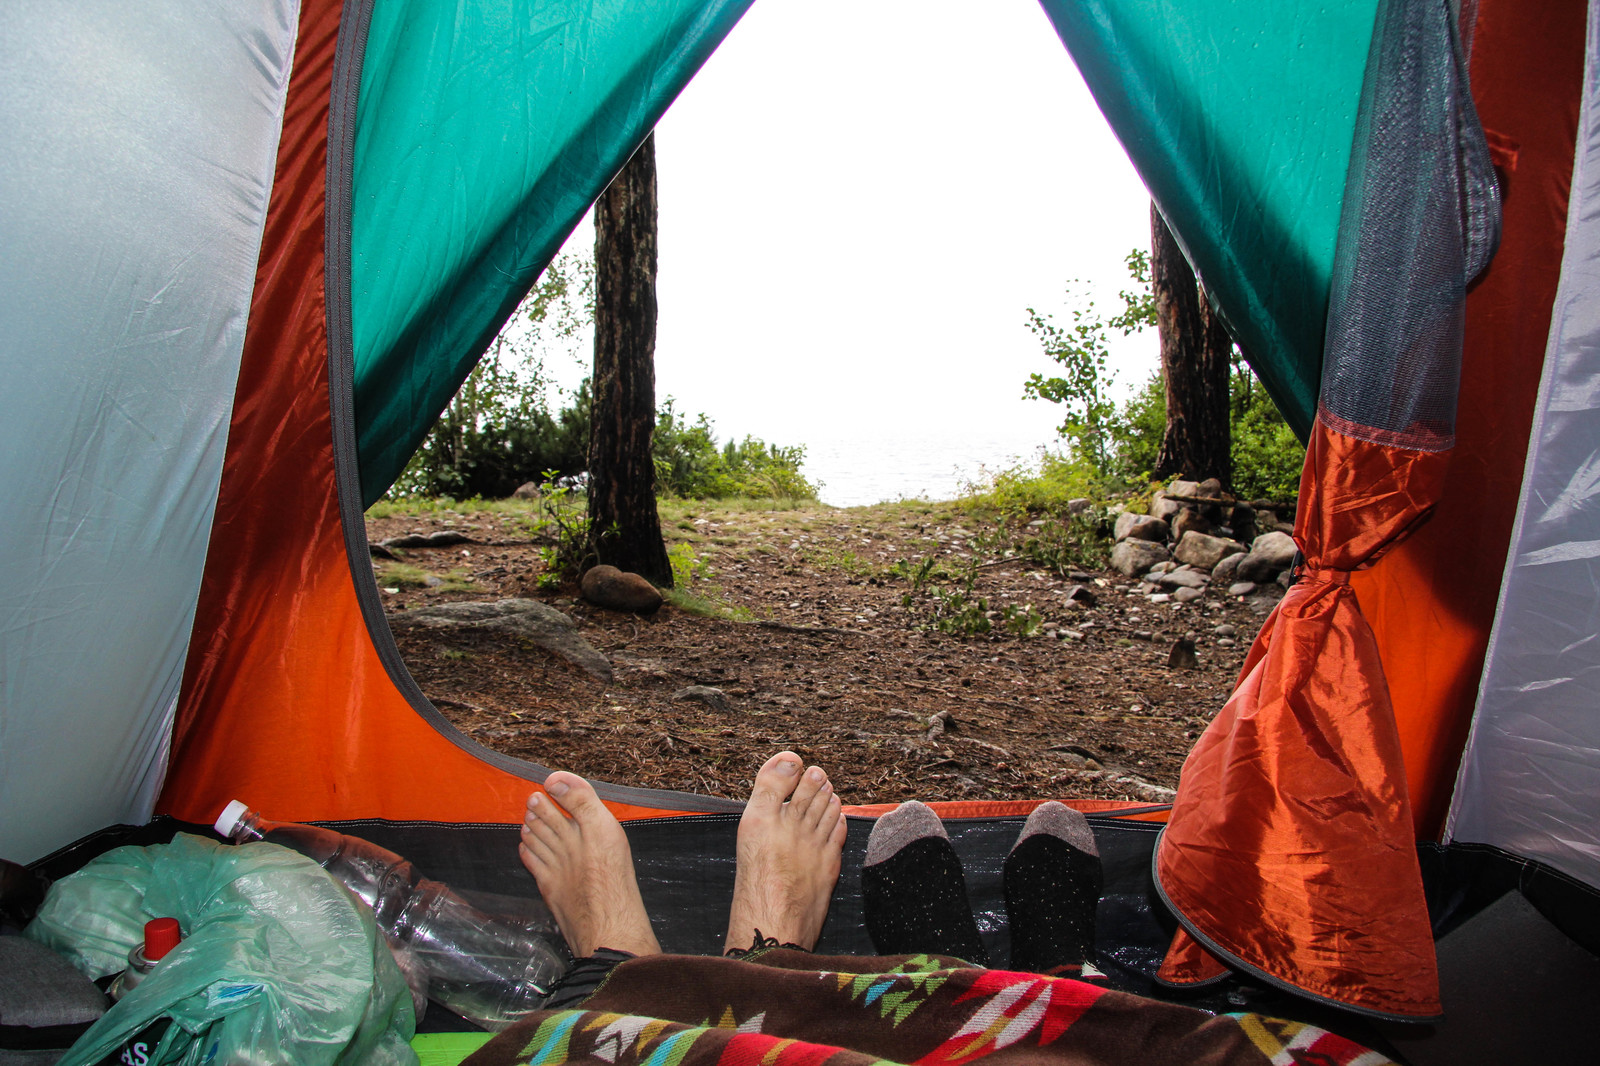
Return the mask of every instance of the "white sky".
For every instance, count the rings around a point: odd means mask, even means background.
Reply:
[[[1106,315],[1116,310],[1128,250],[1148,245],[1148,197],[1036,0],[758,0],[657,127],[660,245],[657,393],[676,397],[680,412],[710,414],[722,439],[752,434],[783,445],[883,433],[962,430],[1051,440],[1060,415],[1050,405],[1019,399],[1028,372],[1050,368],[1024,323],[1029,305],[1062,316],[1065,285],[1077,277]],[[1129,388],[1156,366],[1154,336],[1118,344],[1119,385]],[[573,249],[593,244],[587,222],[568,243]],[[581,369],[549,366],[564,381],[581,376]]]

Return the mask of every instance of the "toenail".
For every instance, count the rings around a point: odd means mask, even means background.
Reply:
[[[791,760],[784,760],[778,764],[776,768],[780,773],[786,776],[795,774],[799,769],[799,763]]]
[[[527,805],[530,810],[539,806],[543,803],[543,797],[539,794],[533,794],[530,798]]]
[[[812,767],[808,772],[809,779],[814,782],[822,782],[824,775],[820,768]]]
[[[555,797],[559,798],[565,795],[569,790],[570,786],[563,782],[557,782],[546,785],[548,792]]]

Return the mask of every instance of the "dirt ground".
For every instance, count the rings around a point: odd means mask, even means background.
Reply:
[[[1108,798],[1159,801],[1168,798],[1189,748],[1229,693],[1263,615],[1216,590],[1189,604],[1151,603],[1137,585],[1109,571],[1058,575],[993,548],[992,525],[950,505],[911,501],[866,508],[785,510],[697,503],[664,503],[661,514],[669,545],[695,572],[687,594],[648,618],[598,609],[577,598],[574,586],[543,591],[538,505],[512,502],[369,514],[369,540],[454,529],[473,543],[396,551],[399,561],[373,560],[391,614],[442,601],[532,597],[568,613],[616,671],[608,686],[530,643],[471,631],[407,630],[398,635],[406,663],[426,694],[460,729],[494,750],[617,783],[742,798],[757,767],[773,751],[788,747],[825,766],[846,803],[947,799]],[[935,577],[978,564],[972,596],[986,599],[995,630],[962,637],[928,630],[926,596],[905,607],[909,572],[931,557]],[[720,689],[726,708],[675,695],[691,685]],[[1169,665],[1175,643],[1187,637],[1195,646],[1190,665]]]

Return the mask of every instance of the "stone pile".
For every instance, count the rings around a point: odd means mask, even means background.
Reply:
[[[1224,493],[1217,479],[1200,482],[1175,481],[1152,497],[1149,514],[1122,513],[1115,521],[1111,568],[1130,578],[1143,579],[1139,588],[1152,602],[1182,604],[1200,600],[1212,589],[1225,589],[1227,595],[1248,599],[1253,605],[1270,606],[1287,589],[1296,552],[1291,525],[1282,518],[1292,518],[1292,508],[1283,517],[1270,501],[1242,502]]]

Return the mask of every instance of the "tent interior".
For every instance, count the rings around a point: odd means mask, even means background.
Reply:
[[[7,381],[0,530],[26,563],[0,575],[0,854],[56,880],[112,847],[199,832],[236,796],[276,818],[340,826],[408,856],[431,876],[467,890],[530,896],[510,819],[549,770],[482,749],[432,708],[400,659],[373,582],[362,511],[392,484],[444,405],[571,230],[752,0],[259,1],[222,11],[200,0],[0,12],[0,34],[24,60],[1,69],[0,343]],[[1600,390],[1591,293],[1600,259],[1600,16],[1584,0],[1366,0],[1342,5],[1040,0],[1245,355],[1310,448],[1296,532],[1307,566],[1253,648],[1235,696],[1195,747],[1171,810],[1085,801],[1108,875],[1096,933],[1101,964],[1117,987],[1222,1011],[1253,1010],[1314,1023],[1413,1064],[1587,1058],[1583,1011],[1600,987],[1600,721],[1590,680],[1600,667],[1595,461]],[[601,790],[628,830],[648,907],[667,951],[714,953],[732,877],[737,801],[639,788],[624,780]],[[1005,958],[999,866],[1032,802],[938,803],[966,869],[986,941]],[[823,950],[868,953],[856,875],[875,809],[855,808]],[[432,1009],[423,1026],[464,1024]]]

